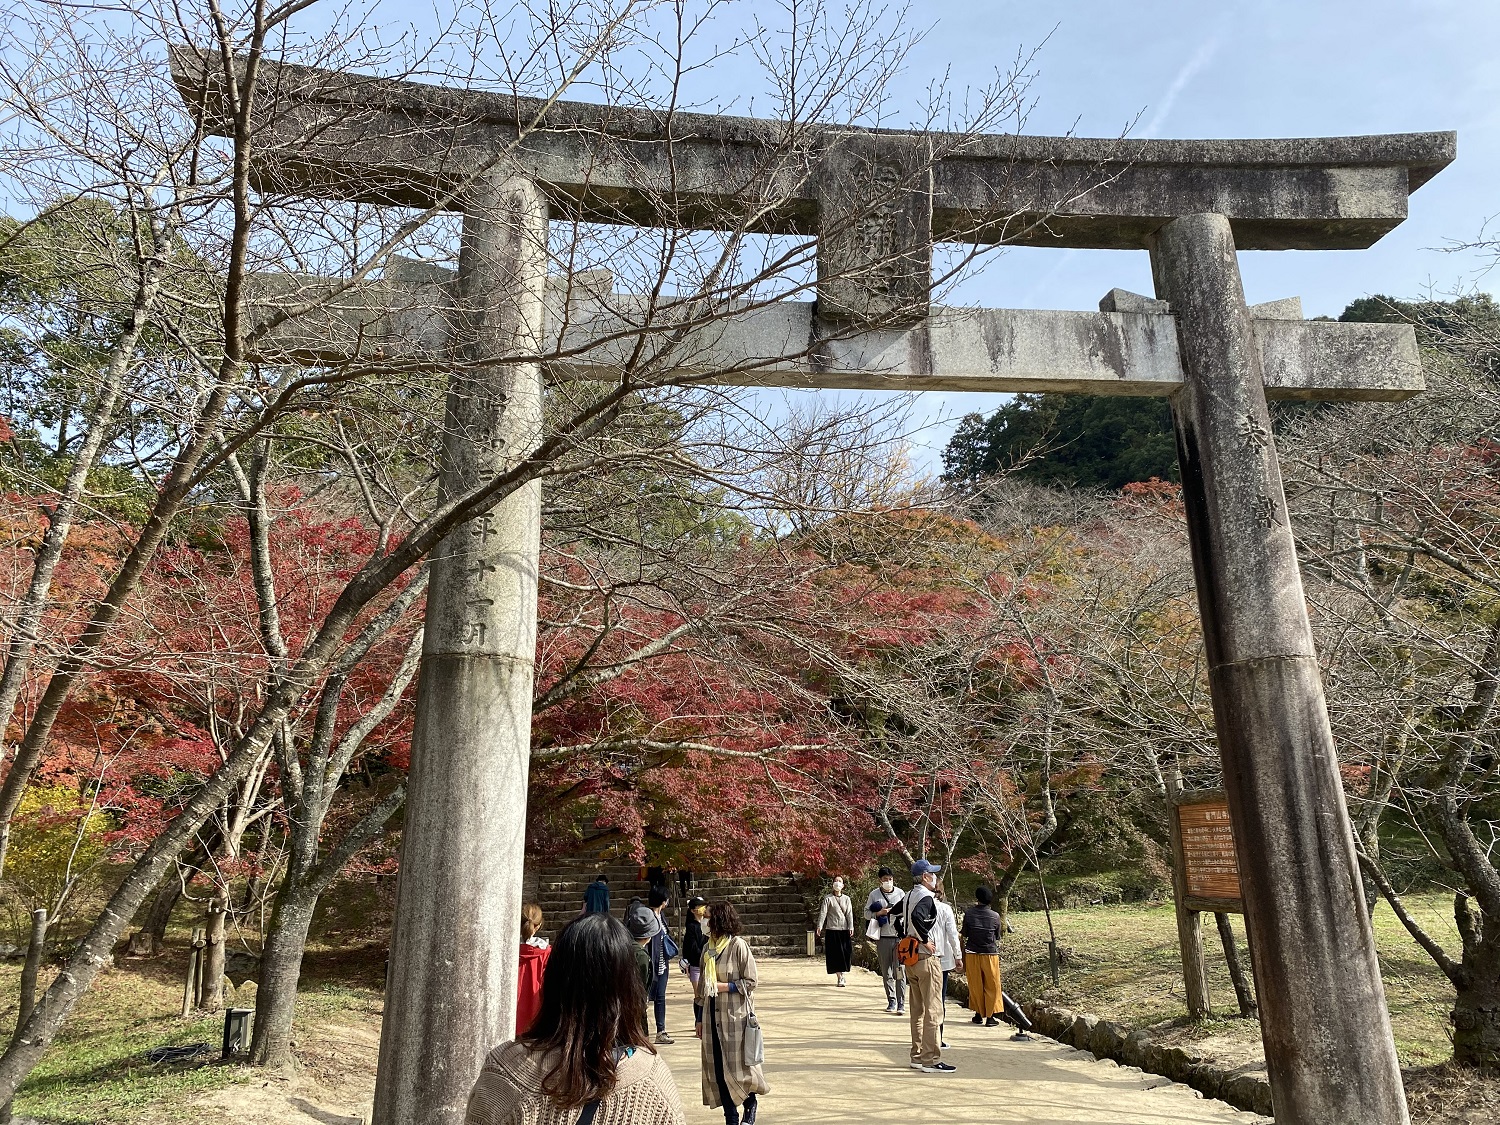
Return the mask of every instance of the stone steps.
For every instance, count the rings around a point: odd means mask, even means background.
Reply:
[[[813,924],[797,883],[789,877],[776,878],[761,876],[737,877],[709,874],[695,879],[691,892],[711,900],[727,900],[735,906],[742,920],[744,936],[757,956],[806,956],[806,934]],[[633,897],[648,898],[650,885],[639,877],[639,867],[617,864],[563,863],[528,872],[527,893],[543,910],[546,932],[553,933],[581,910],[584,890],[601,872],[610,880],[612,915],[623,920],[624,909]],[[684,921],[682,911],[685,901],[670,904],[666,912],[667,925],[674,938],[680,939]],[[674,878],[669,885],[676,898],[681,896]]]

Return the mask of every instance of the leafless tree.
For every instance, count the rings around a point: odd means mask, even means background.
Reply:
[[[322,887],[366,831],[359,827],[316,862],[318,815],[359,742],[335,735],[341,676],[359,658],[369,626],[402,602],[411,574],[450,530],[524,488],[662,455],[624,423],[643,410],[673,410],[701,427],[726,410],[748,411],[743,394],[699,385],[734,381],[772,357],[727,361],[705,342],[718,321],[812,289],[816,240],[808,235],[764,236],[765,216],[789,210],[788,189],[806,175],[808,150],[828,122],[886,123],[887,86],[911,37],[870,5],[836,15],[820,4],[792,6],[781,23],[745,26],[732,43],[764,59],[781,121],[739,195],[710,219],[675,200],[671,184],[641,165],[639,191],[653,193],[658,229],[635,232],[608,224],[625,216],[556,212],[546,252],[561,280],[558,309],[585,295],[606,305],[616,329],[581,349],[566,327],[539,348],[482,357],[485,367],[539,362],[559,372],[589,366],[590,378],[555,385],[537,443],[457,495],[439,495],[431,454],[442,442],[440,359],[355,351],[348,360],[297,366],[284,347],[288,332],[338,308],[363,285],[428,271],[397,259],[452,260],[460,186],[425,208],[310,203],[256,178],[266,113],[303,76],[280,61],[440,80],[521,99],[520,136],[540,126],[557,99],[585,94],[674,117],[685,111],[698,72],[721,56],[707,35],[725,5],[576,0],[500,10],[478,1],[454,8],[435,31],[372,47],[357,10],[326,19],[308,3],[190,11],[174,5],[18,6],[4,16],[13,47],[0,65],[6,121],[0,167],[22,209],[12,242],[77,200],[102,202],[126,235],[103,267],[114,271],[107,360],[81,372],[64,410],[84,436],[59,447],[69,469],[49,515],[49,534],[13,616],[0,697],[12,710],[27,676],[39,687],[0,792],[0,838],[65,706],[110,648],[168,531],[208,495],[238,495],[249,524],[265,518],[255,487],[256,459],[319,448],[326,464],[324,487],[356,499],[377,543],[298,647],[276,636],[274,590],[261,590],[262,634],[270,671],[219,767],[141,855],[0,1062],[0,1097],[14,1091],[105,963],[129,920],[209,818],[273,757],[292,782],[289,807],[302,821],[287,870],[292,890]],[[90,506],[89,473],[100,464],[124,466],[149,484],[149,500],[83,629],[65,638],[39,638],[53,571],[76,521]],[[1023,74],[976,93],[960,114],[942,94],[906,125],[933,138],[927,163],[981,132],[1016,122],[1027,106]],[[177,43],[196,49],[207,99],[195,108],[223,115],[224,140],[206,134],[167,76],[164,51]],[[357,729],[398,699],[411,672],[405,659],[385,692],[354,724]],[[978,244],[1004,241],[1017,218],[993,214],[971,233]],[[391,793],[359,822],[372,832],[398,795]],[[297,735],[293,717],[311,714],[310,732]],[[811,342],[774,361],[808,358]],[[502,150],[476,177],[508,158]]]

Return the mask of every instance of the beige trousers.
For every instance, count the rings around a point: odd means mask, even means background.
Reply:
[[[911,1034],[911,1060],[915,1062],[929,1065],[941,1061],[940,1030],[942,1019],[942,972],[940,960],[935,956],[924,955],[906,970]]]

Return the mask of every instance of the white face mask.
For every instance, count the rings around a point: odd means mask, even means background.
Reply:
[[[880,884],[881,890],[888,893],[894,889],[894,882],[890,879],[883,879]]]
[[[833,884],[833,889],[835,894],[841,894],[843,890],[844,886],[843,882],[840,880],[836,880]]]

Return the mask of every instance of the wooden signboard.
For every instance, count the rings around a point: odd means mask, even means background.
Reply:
[[[1225,913],[1243,913],[1242,900],[1234,842],[1227,802],[1222,796],[1186,801],[1175,806],[1183,869],[1183,905],[1191,910]]]

